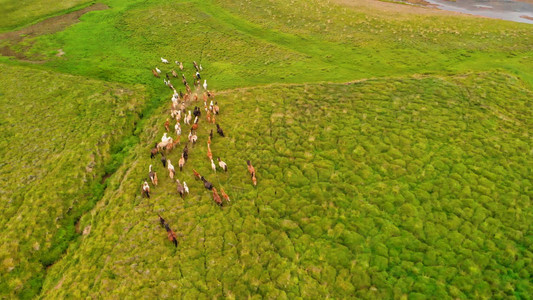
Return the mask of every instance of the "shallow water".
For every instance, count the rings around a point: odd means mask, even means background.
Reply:
[[[526,23],[533,24],[533,4],[508,0],[458,0],[454,2],[453,1],[439,0],[425,0],[428,2],[435,5],[440,9],[488,17]],[[531,20],[523,17],[525,16],[532,18]]]

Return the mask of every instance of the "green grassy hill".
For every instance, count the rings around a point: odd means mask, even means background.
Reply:
[[[113,172],[114,165],[120,165],[121,139],[132,134],[134,120],[138,119],[144,92],[142,87],[108,83],[73,76],[2,64],[0,75],[0,112],[1,116],[0,149],[2,179],[0,183],[1,216],[0,221],[1,232],[0,255],[0,295],[30,295],[38,290],[47,267],[59,259],[76,235],[75,224],[82,214],[91,209],[102,195],[104,187],[100,179],[104,174]],[[136,141],[125,140],[124,145],[133,146]]]
[[[366,0],[357,1],[354,6],[342,6],[340,1],[269,0],[255,1],[141,1],[105,0],[109,9],[85,13],[77,24],[68,23],[17,38],[4,34],[0,48],[24,60],[1,57],[0,85],[2,154],[0,270],[0,297],[91,298],[139,297],[150,298],[264,297],[269,298],[508,298],[529,299],[533,291],[531,281],[533,253],[532,160],[533,32],[530,25],[451,14],[423,8]],[[183,172],[176,177],[187,182],[192,193],[182,200],[159,161],[149,159],[149,150],[164,132],[163,123],[168,116],[170,90],[149,71],[156,66],[166,72],[177,66],[160,64],[159,57],[186,62],[184,74],[191,79],[193,59],[204,66],[203,74],[220,105],[222,114],[217,118],[228,137],[213,139],[212,152],[228,163],[230,172],[213,174],[206,156],[207,132],[214,127],[201,120],[198,141]],[[221,210],[214,204],[210,194],[192,177],[193,167],[227,192],[233,201]],[[32,24],[47,15],[65,13],[82,2],[44,12],[35,9],[24,21],[11,12],[3,20],[10,26]],[[161,178],[150,199],[140,198],[140,187],[152,163]],[[180,235],[178,249],[174,248],[158,223],[157,212],[163,215]],[[246,170],[246,159],[251,159],[258,172],[258,186],[254,188]],[[177,168],[179,149],[168,155]],[[15,1],[3,0],[15,9]]]

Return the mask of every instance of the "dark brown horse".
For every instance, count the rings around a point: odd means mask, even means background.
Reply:
[[[213,184],[208,181],[202,176],[201,177],[202,182],[203,180],[204,186],[205,188],[209,190],[211,190],[213,188]]]
[[[168,239],[177,247],[178,243],[177,240],[177,236],[173,230],[171,229],[167,223],[165,223],[165,228],[167,232]]]
[[[217,129],[217,133],[222,137],[224,137],[224,133],[222,129],[219,125],[220,124],[216,124]]]
[[[159,152],[157,147],[157,143],[156,142],[154,148],[151,149],[151,153],[150,157],[153,158],[157,155],[158,151]]]

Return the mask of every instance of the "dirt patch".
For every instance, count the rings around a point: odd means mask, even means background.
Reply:
[[[19,30],[0,34],[0,41],[8,43],[0,48],[0,54],[4,56],[13,56],[19,59],[27,59],[24,54],[25,50],[29,49],[32,46],[27,46],[23,47],[23,51],[13,51],[13,45],[17,45],[26,39],[33,38],[41,35],[55,33],[63,30],[69,26],[78,22],[80,17],[86,13],[92,11],[104,10],[110,8],[106,5],[101,3],[97,3],[82,9],[66,14],[50,18],[38,23]]]
[[[533,17],[527,16],[528,15],[523,15],[519,17],[521,18],[531,20],[533,21]]]
[[[402,0],[397,0],[398,3],[399,2],[403,2],[417,5],[426,6],[434,6],[434,5],[424,0],[406,0],[400,1]],[[392,0],[395,1],[397,1],[396,0]]]
[[[435,6],[423,0],[398,0],[395,4],[393,0],[385,2],[386,1],[372,0],[328,0],[331,2],[340,5],[357,8],[365,8],[371,11],[381,11],[394,13],[395,15],[398,13],[413,14],[450,15],[456,13],[435,9],[427,9],[430,8],[434,8]]]

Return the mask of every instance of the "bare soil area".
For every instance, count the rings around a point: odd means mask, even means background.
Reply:
[[[15,51],[12,46],[21,43],[24,39],[33,38],[41,35],[54,33],[63,30],[69,26],[78,22],[80,17],[86,13],[93,11],[104,10],[110,8],[106,5],[101,3],[97,3],[76,11],[63,15],[52,17],[36,24],[24,28],[16,31],[13,31],[0,34],[0,42],[9,42],[5,45],[0,47],[0,54],[4,56],[13,56],[19,59],[27,59],[23,52]],[[29,45],[24,48],[29,48]]]

